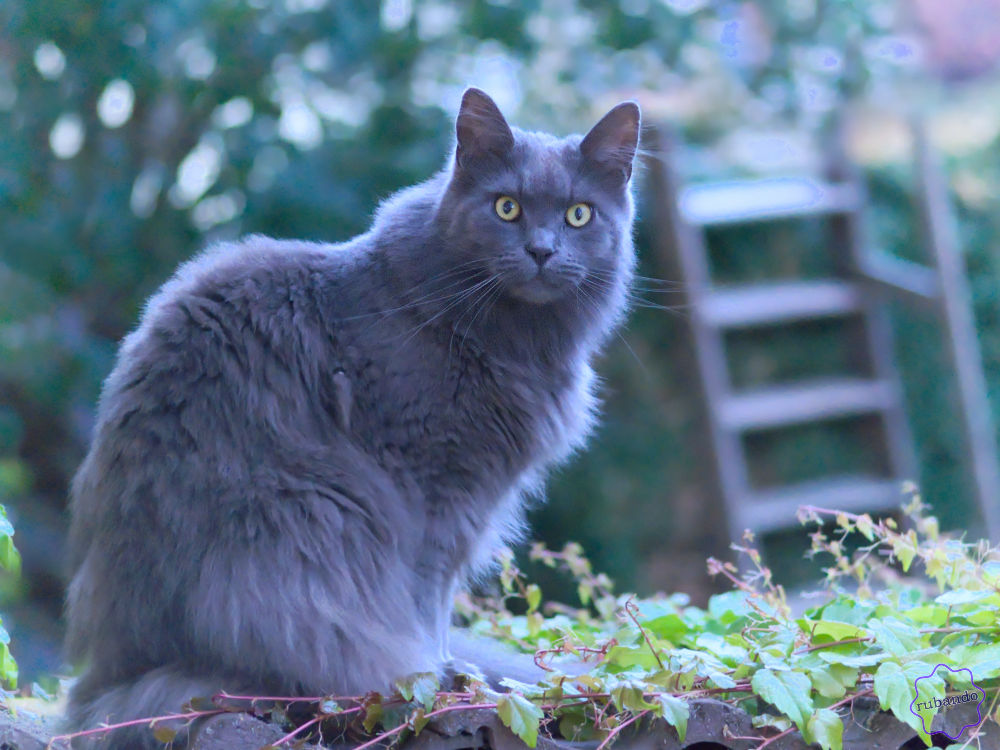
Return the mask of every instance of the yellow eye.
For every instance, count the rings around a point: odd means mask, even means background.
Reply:
[[[565,214],[567,223],[576,228],[582,227],[588,223],[592,217],[592,209],[587,203],[578,203],[571,206]]]
[[[501,195],[495,202],[494,207],[498,216],[505,221],[511,222],[515,220],[520,216],[521,208],[518,202],[513,198],[507,195]]]

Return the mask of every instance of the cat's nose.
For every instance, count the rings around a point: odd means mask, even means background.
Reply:
[[[535,261],[541,269],[555,252],[551,245],[530,243],[526,247],[526,251]]]
[[[528,255],[533,258],[540,270],[555,253],[555,236],[552,230],[544,226],[535,226],[530,229],[526,239],[525,249]]]

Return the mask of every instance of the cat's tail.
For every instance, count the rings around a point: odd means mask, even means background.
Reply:
[[[105,731],[80,734],[72,739],[72,747],[77,750],[154,750],[164,746],[154,735],[154,730],[162,727],[176,732],[171,745],[176,750],[187,748],[200,726],[199,720],[177,716],[186,712],[185,708],[195,698],[209,699],[220,690],[219,682],[191,676],[174,667],[161,667],[128,682],[109,688],[92,688],[86,674],[71,691],[64,730],[68,735],[108,727]],[[159,718],[169,716],[178,717],[173,719]]]

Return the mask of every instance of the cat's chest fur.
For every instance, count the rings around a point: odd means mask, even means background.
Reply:
[[[410,318],[374,325],[367,341],[346,347],[345,373],[353,385],[349,433],[391,473],[402,473],[418,486],[429,504],[470,500],[488,503],[520,481],[523,476],[564,456],[585,436],[591,409],[589,383],[590,370],[585,362],[572,361],[546,366],[528,361],[512,361],[489,350],[491,341],[463,336],[448,323],[427,326],[414,332]]]

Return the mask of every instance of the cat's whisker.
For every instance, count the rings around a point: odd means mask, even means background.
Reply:
[[[620,331],[616,330],[614,332],[617,337],[624,345],[626,349],[637,363],[645,378],[650,379],[651,375],[647,367]],[[597,302],[587,290],[585,284],[577,286],[578,300],[582,299],[588,302],[591,309],[597,314],[599,314],[599,306]]]
[[[632,274],[632,279],[639,282],[668,286],[683,287],[687,282],[664,279],[636,274]],[[617,278],[618,274],[615,270],[590,269],[590,275],[601,276],[611,278]]]
[[[493,280],[493,276],[476,284],[456,294],[450,302],[432,316],[418,325],[409,332],[407,336],[399,345],[400,348],[404,346],[418,333],[426,327],[446,314],[447,312],[478,291]]]
[[[486,292],[479,297],[469,308],[479,305],[479,309],[466,327],[459,345],[458,354],[460,358],[466,340],[476,320],[486,307],[495,293],[497,299],[501,293],[502,295],[503,285],[498,274],[494,277],[495,285],[487,288]],[[449,355],[451,350],[451,342],[449,342]]]
[[[626,294],[630,307],[636,308],[649,309],[676,314],[686,318],[685,313],[691,308],[691,304],[669,305],[664,305],[646,299],[640,294],[643,290],[627,289]],[[599,292],[606,291],[611,288],[612,284],[603,280],[594,278],[585,278],[581,286],[588,286]]]
[[[467,274],[459,279],[451,281],[445,286],[397,307],[356,316],[341,318],[341,320],[352,320],[375,316],[379,317],[366,331],[396,314],[405,311],[415,309],[422,306],[435,304],[448,300],[457,292],[448,290],[460,290],[466,287],[468,283],[479,276],[478,271]]]
[[[499,287],[502,287],[499,274],[494,274],[490,278],[481,293],[474,298],[455,322],[453,326],[452,336],[449,340],[449,361],[452,353],[452,345],[455,335],[465,317]],[[461,340],[458,351],[460,357],[465,340],[475,321],[478,316],[479,312],[476,313],[466,328]]]

